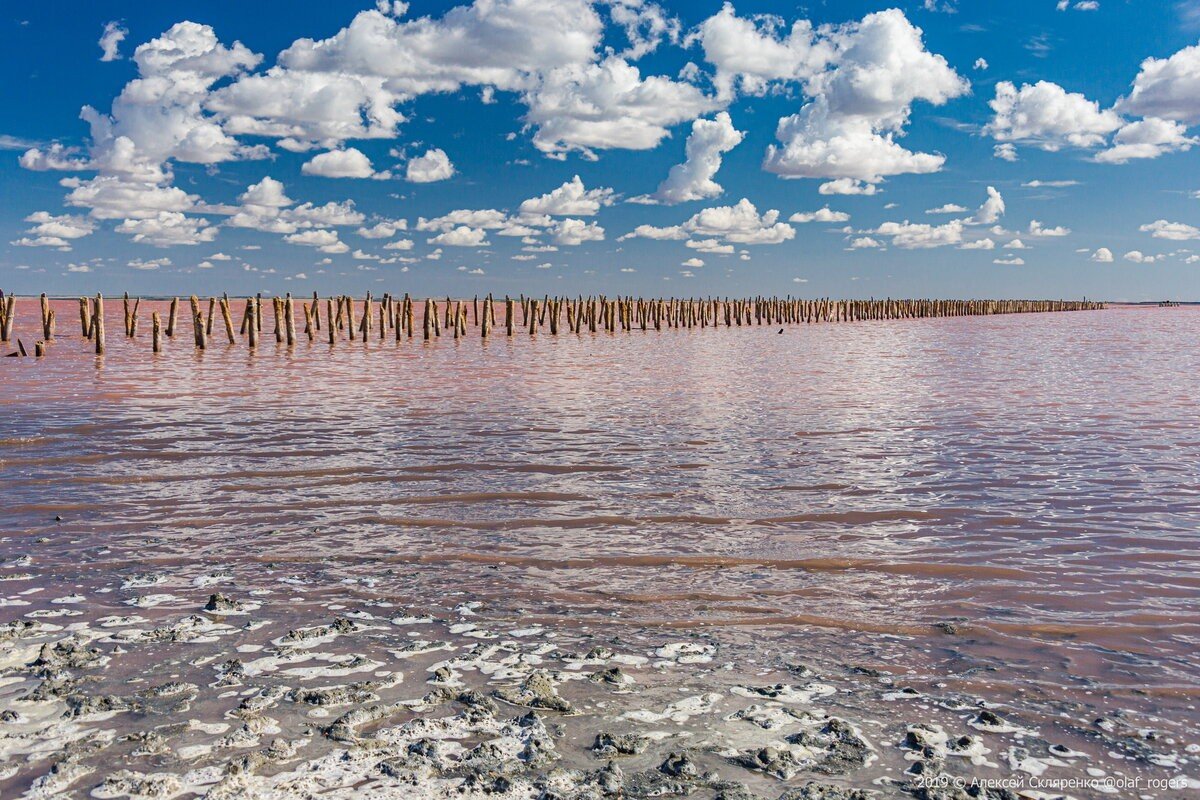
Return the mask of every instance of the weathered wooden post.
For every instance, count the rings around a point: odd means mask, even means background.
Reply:
[[[43,292],[40,296],[40,300],[43,335],[43,341],[51,341],[53,338],[53,334],[51,322],[51,312],[47,295]]]
[[[103,355],[105,351],[105,336],[104,319],[103,298],[102,294],[98,293],[95,299],[92,314],[92,328],[94,333],[95,347],[95,353],[98,355]]]
[[[221,312],[227,335],[228,341],[231,345],[236,343],[234,328],[227,295],[223,294],[220,304]]]
[[[177,317],[179,302],[179,297],[173,297],[170,306],[167,325],[165,333],[168,338],[173,338],[177,321]]]
[[[89,300],[85,297],[79,297],[80,318],[82,335],[85,339],[90,337],[91,322]]]
[[[152,313],[152,352],[159,353],[161,349],[161,322],[159,312],[156,311]]]
[[[289,291],[282,302],[284,306],[284,313],[286,332],[286,342],[289,347],[295,346],[294,306],[292,297]]]

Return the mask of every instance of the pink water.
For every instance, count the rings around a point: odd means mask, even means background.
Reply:
[[[138,570],[169,569],[188,575],[221,564],[249,586],[266,563],[309,572],[325,588],[368,577],[383,582],[398,601],[436,607],[479,598],[495,617],[616,630],[645,626],[704,627],[746,647],[849,649],[879,634],[896,635],[908,672],[1000,698],[1022,697],[1051,717],[1059,703],[1082,703],[1100,713],[1131,707],[1195,729],[1200,679],[1200,310],[1119,307],[1103,311],[799,326],[574,335],[452,340],[301,342],[289,349],[268,335],[257,352],[224,344],[220,326],[207,352],[195,351],[188,331],[151,354],[147,302],[137,340],[122,336],[119,303],[109,303],[108,354],[96,358],[80,338],[75,303],[57,303],[60,333],[45,359],[0,359],[0,554],[11,560],[40,536],[39,579],[65,589]],[[17,331],[31,351],[36,310],[26,299]]]

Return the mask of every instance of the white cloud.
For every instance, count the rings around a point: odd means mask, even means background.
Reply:
[[[962,220],[954,220],[941,225],[932,225],[925,223],[911,223],[907,221],[901,222],[885,222],[869,233],[891,237],[891,245],[904,249],[922,249],[961,244],[963,237],[964,224]]]
[[[127,37],[128,31],[119,22],[111,21],[106,23],[98,43],[102,51],[101,62],[109,62],[121,59],[119,48],[121,42]]]
[[[193,245],[214,241],[219,229],[200,217],[190,217],[178,212],[161,211],[156,216],[125,220],[114,229],[119,233],[131,234],[134,242],[163,247],[182,245]]]
[[[344,149],[328,151],[317,155],[302,165],[301,172],[306,175],[333,178],[372,178],[375,174],[370,159],[356,148],[350,147]]]
[[[1200,239],[1200,228],[1183,223],[1175,222],[1170,222],[1164,219],[1159,219],[1154,222],[1142,225],[1138,228],[1142,232],[1149,232],[1155,238],[1177,241]]]
[[[1030,221],[1028,228],[1029,235],[1037,237],[1062,237],[1070,234],[1070,229],[1062,226],[1045,228],[1042,223],[1036,219]]]
[[[966,212],[968,208],[952,203],[947,203],[947,204],[926,210],[925,214],[949,214]]]
[[[528,108],[524,121],[538,128],[533,138],[534,145],[545,154],[560,157],[571,151],[578,151],[587,157],[594,157],[594,150],[614,148],[640,150],[655,148],[667,134],[670,127],[714,110],[719,103],[694,86],[659,76],[642,77],[640,69],[614,54],[598,63],[557,68],[545,75],[537,87],[523,95]]]
[[[417,183],[430,183],[450,179],[457,171],[448,156],[443,150],[436,148],[430,148],[423,155],[409,160],[406,167],[406,181]]]
[[[993,151],[994,157],[1009,162],[1014,162],[1018,160],[1016,149],[1014,145],[1010,143],[1002,143],[994,146]]]
[[[701,259],[697,257],[692,257],[682,262],[681,266],[693,268],[698,268],[703,267],[705,262]]]
[[[999,191],[990,185],[986,188],[987,198],[968,222],[970,224],[981,224],[990,225],[996,222],[1005,212],[1005,203]]]
[[[156,270],[164,266],[170,266],[173,262],[168,258],[163,258],[147,260],[139,259],[134,259],[128,262],[127,266],[136,270],[149,271]]]
[[[861,181],[849,178],[841,178],[823,183],[819,187],[819,195],[854,195],[871,196],[880,191],[877,185],[872,183],[865,183]]]
[[[978,70],[986,70],[989,68],[989,64],[985,58],[979,57],[981,58],[977,58],[973,64],[973,69]]]
[[[691,240],[685,241],[685,246],[703,253],[725,255],[733,254],[736,248],[730,244],[722,244],[719,239],[711,238],[707,239]]]
[[[325,229],[308,229],[284,237],[284,241],[293,244],[314,247],[325,253],[336,254],[349,252],[349,246],[340,240],[336,231]]]
[[[521,203],[520,212],[525,215],[574,216],[591,216],[597,214],[601,207],[611,205],[614,198],[614,190],[610,188],[598,188],[587,191],[579,175],[575,175],[571,180],[564,183],[559,187],[538,197],[528,199]]]
[[[779,211],[769,210],[760,215],[754,205],[744,198],[734,205],[714,207],[702,210],[680,225],[662,228],[646,225],[639,226],[632,232],[621,237],[621,241],[635,237],[655,239],[686,239],[693,235],[721,240],[727,243],[752,244],[778,244],[794,238],[796,230],[786,223],[778,221]]]
[[[1139,72],[1133,82],[1133,88],[1129,95],[1118,101],[1116,108],[1123,113],[1186,122],[1191,124],[1200,123],[1200,45],[1193,45],[1180,50],[1166,59],[1148,58],[1143,61]]]
[[[1110,263],[1114,260],[1112,252],[1108,248],[1100,247],[1093,252],[1090,257],[1091,261],[1103,263]]]
[[[814,212],[797,212],[790,217],[789,221],[795,223],[822,222],[844,222],[850,220],[850,215],[845,212],[831,210],[828,205]]]
[[[1016,257],[1011,257],[1007,258],[998,258],[993,260],[993,263],[999,265],[1005,265],[1020,266],[1025,264],[1024,258]]]
[[[959,245],[959,249],[970,250],[991,250],[995,248],[995,242],[990,238],[985,237],[977,240],[965,242]]]
[[[390,238],[400,231],[407,230],[407,220],[402,219],[394,220],[389,220],[385,219],[378,222],[374,225],[370,227],[362,227],[357,230],[358,235],[368,239]]]
[[[1146,255],[1140,251],[1136,250],[1132,250],[1125,253],[1123,258],[1128,261],[1141,264],[1150,264],[1154,263],[1162,258],[1162,256],[1154,256]]]
[[[71,190],[64,201],[70,206],[89,208],[92,217],[99,219],[137,218],[157,216],[161,212],[179,212],[191,210],[198,198],[172,186],[160,186],[153,183],[127,181],[116,175],[101,175],[86,181],[72,179],[62,182]]]
[[[938,172],[945,160],[943,155],[908,151],[895,141],[909,120],[912,104],[920,99],[938,106],[969,91],[969,83],[956,74],[943,57],[926,50],[919,30],[897,8],[868,15],[860,22],[843,25],[829,35],[838,52],[833,70],[817,74],[806,82],[805,91],[812,98],[797,114],[780,119],[776,134],[783,146],[769,146],[763,168],[785,177],[848,178],[873,184],[892,174]]]
[[[883,249],[884,245],[875,239],[870,237],[865,236],[854,238],[849,245],[849,249]]]
[[[1033,188],[1058,188],[1069,187],[1079,185],[1079,181],[1071,180],[1052,180],[1044,181],[1035,179],[1021,184],[1022,187]]]
[[[1004,249],[1012,250],[1021,249],[1028,249],[1028,246],[1023,241],[1018,238],[1010,241],[1004,245]]]
[[[39,237],[54,237],[60,239],[77,239],[90,235],[95,229],[95,222],[85,217],[73,215],[53,215],[45,211],[39,211],[25,217],[25,222],[33,223],[32,227],[25,232],[29,235]]]
[[[579,219],[567,218],[555,223],[551,229],[551,234],[556,244],[571,246],[577,246],[587,241],[599,241],[605,239],[605,230],[594,222],[587,222]]]
[[[475,247],[486,246],[490,244],[486,238],[486,230],[479,228],[473,228],[466,225],[451,228],[429,239],[428,242],[432,244],[465,247]]]
[[[408,239],[400,239],[388,243],[384,245],[384,250],[389,250],[408,251],[412,249],[414,245],[413,241]]]
[[[1097,153],[1094,159],[1099,162],[1121,164],[1133,159],[1156,158],[1164,153],[1189,150],[1197,140],[1186,135],[1187,128],[1186,124],[1150,117],[1145,119],[1126,124],[1119,129],[1113,138],[1111,147]]]
[[[721,11],[704,21],[689,40],[700,42],[706,61],[716,67],[714,82],[720,97],[730,99],[736,91],[752,95],[763,95],[774,81],[805,81],[823,70],[834,55],[834,43],[816,36],[810,21],[798,20],[785,29],[781,18],[761,14],[752,18],[738,17],[731,3],[726,2]]]
[[[1069,93],[1054,82],[1040,81],[1033,85],[1023,84],[1019,90],[1012,82],[1002,81],[996,85],[994,99],[988,102],[994,113],[992,120],[984,129],[999,142],[1031,144],[1052,152],[1064,146],[1087,148],[1103,145],[1108,135],[1122,126],[1120,118],[1113,110],[1101,110],[1097,103],[1078,93]]]
[[[685,147],[686,158],[684,162],[673,166],[664,180],[652,195],[635,198],[635,202],[672,204],[717,197],[724,191],[713,179],[721,166],[723,154],[731,150],[743,141],[744,133],[735,129],[728,112],[720,112],[711,120],[695,119]]]

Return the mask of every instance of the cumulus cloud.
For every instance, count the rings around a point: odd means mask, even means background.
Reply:
[[[701,259],[697,257],[693,257],[681,262],[681,266],[693,268],[698,268],[703,267],[705,262]]]
[[[98,43],[102,51],[100,60],[105,63],[120,59],[119,47],[121,42],[127,37],[129,31],[116,21],[106,23]]]
[[[1029,235],[1037,237],[1062,237],[1070,234],[1070,229],[1062,226],[1046,227],[1039,221],[1035,219],[1030,221],[1028,228]]]
[[[335,230],[313,228],[305,230],[285,236],[284,241],[293,244],[318,248],[322,253],[337,254],[349,252],[349,246],[340,241],[339,234]]]
[[[1101,247],[1093,252],[1090,257],[1091,261],[1103,263],[1110,263],[1114,260],[1112,251],[1107,248]]]
[[[959,249],[970,250],[991,250],[995,248],[995,241],[986,237],[981,239],[965,242],[959,245]]]
[[[564,183],[559,187],[538,197],[528,199],[521,203],[520,210],[522,214],[560,216],[572,215],[577,216],[592,216],[598,213],[601,207],[611,205],[614,199],[614,189],[602,187],[590,190],[586,189],[579,175],[575,175],[571,180]]]
[[[578,219],[568,218],[554,223],[551,229],[552,238],[558,245],[577,246],[587,241],[599,241],[605,239],[605,230],[594,222],[588,222]]]
[[[876,239],[866,236],[858,237],[852,239],[848,246],[848,249],[883,249],[884,245]]]
[[[1160,219],[1150,223],[1141,225],[1138,229],[1142,232],[1148,232],[1155,238],[1177,241],[1200,239],[1200,229],[1194,226],[1178,222],[1170,222],[1164,219]]]
[[[73,240],[88,236],[96,229],[93,221],[85,217],[74,215],[54,215],[44,211],[39,211],[25,217],[25,222],[32,223],[32,227],[27,230],[26,234],[36,239],[49,238],[60,240]]]
[[[850,220],[850,215],[845,212],[831,210],[828,206],[826,206],[813,212],[797,212],[790,217],[789,221],[795,223],[822,222],[842,222]]]
[[[670,127],[717,109],[719,102],[692,85],[660,76],[642,76],[639,68],[614,54],[597,63],[558,68],[546,74],[535,88],[523,95],[528,108],[524,120],[537,128],[532,143],[545,154],[560,157],[571,151],[577,151],[588,157],[594,157],[594,150],[615,148],[641,150],[654,148],[667,136]]]
[[[355,147],[347,148],[320,153],[302,165],[301,172],[306,175],[333,178],[370,178],[376,175],[369,158]]]
[[[448,156],[443,150],[436,148],[430,148],[423,155],[409,160],[406,166],[406,180],[415,183],[430,183],[450,179],[457,171]]]
[[[823,183],[818,187],[819,194],[826,195],[854,195],[871,196],[881,191],[877,185],[849,178],[841,178]]]
[[[885,222],[871,232],[877,234],[891,237],[891,245],[904,249],[927,249],[962,243],[964,225],[962,220],[954,220],[941,225],[933,225],[925,223],[897,222]]]
[[[162,211],[155,216],[124,220],[115,230],[119,233],[130,234],[134,242],[163,247],[182,245],[195,245],[205,242],[212,242],[216,237],[219,229],[201,217],[190,217],[178,212]]]
[[[698,119],[694,121],[685,146],[685,161],[672,167],[667,177],[652,195],[634,198],[634,202],[671,204],[717,197],[724,191],[713,179],[721,166],[723,154],[730,151],[743,141],[744,133],[735,129],[728,112],[720,112],[712,120]]]
[[[713,207],[702,210],[678,226],[660,227],[641,225],[630,233],[620,237],[620,241],[637,237],[653,239],[686,239],[693,236],[717,239],[727,243],[746,244],[777,244],[793,239],[796,231],[791,225],[778,221],[779,214],[778,210],[769,210],[760,215],[754,205],[744,197],[736,205]]]
[[[1005,213],[1005,203],[999,191],[991,186],[986,187],[987,195],[986,199],[969,221],[970,224],[993,224]]]
[[[1054,151],[1066,146],[1089,148],[1104,144],[1108,135],[1121,127],[1121,118],[1112,110],[1101,110],[1098,104],[1079,93],[1069,93],[1059,85],[1048,81],[1038,81],[1035,85],[1024,84],[1018,89],[1012,82],[1002,81],[995,86],[995,98],[988,103],[995,115],[984,130],[1000,142],[1031,144],[1045,150]]]
[[[1194,45],[1180,50],[1166,59],[1148,58],[1144,60],[1134,81],[1132,91],[1115,105],[1117,110],[1123,113],[1183,122],[1191,124],[1200,123],[1200,45]]]
[[[390,238],[400,231],[406,230],[408,226],[406,219],[389,220],[385,219],[378,222],[370,227],[360,227],[357,231],[358,235],[368,239]]]
[[[807,80],[804,91],[812,98],[797,114],[780,119],[776,133],[781,145],[769,147],[763,167],[783,177],[846,178],[875,185],[888,175],[937,172],[946,160],[943,155],[909,151],[895,141],[909,120],[912,104],[919,99],[938,106],[967,92],[970,84],[959,76],[942,57],[925,49],[921,32],[896,8],[868,15],[860,22],[843,25],[829,36],[837,51],[836,66]]]
[[[487,240],[487,231],[481,228],[473,228],[466,225],[461,225],[449,229],[427,240],[430,244],[464,247],[475,247],[486,246],[490,244]]]
[[[1003,258],[998,258],[993,260],[993,263],[999,265],[1005,265],[1020,266],[1025,264],[1024,259],[1019,257],[1007,257]]]
[[[1113,137],[1112,146],[1097,153],[1094,158],[1097,162],[1122,164],[1134,159],[1156,158],[1164,153],[1189,150],[1197,140],[1186,135],[1187,126],[1182,123],[1152,117],[1123,125]]]
[[[690,40],[699,42],[706,61],[716,67],[714,82],[720,97],[731,98],[737,90],[752,95],[763,95],[774,81],[806,81],[823,70],[834,56],[835,46],[830,40],[818,37],[809,21],[799,19],[788,28],[780,17],[761,14],[752,18],[738,17],[731,3],[726,2],[721,11],[702,22]]]
[[[1138,250],[1132,250],[1125,253],[1123,258],[1128,261],[1141,264],[1151,264],[1161,260],[1162,256],[1147,255]]]

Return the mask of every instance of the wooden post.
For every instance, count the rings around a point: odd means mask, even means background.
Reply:
[[[208,307],[205,328],[206,336],[211,337],[212,333],[214,318],[214,312],[216,303],[215,298],[211,297]],[[136,306],[135,308],[135,316],[136,314]]]
[[[427,342],[430,338],[431,330],[431,302],[428,298],[423,305],[423,337]]]
[[[225,327],[229,344],[235,344],[236,340],[234,332],[234,328],[227,295],[223,295],[220,304],[221,312]]]
[[[80,318],[82,335],[85,339],[90,337],[91,329],[90,309],[87,297],[79,297]]]
[[[286,332],[286,342],[289,347],[294,346],[295,342],[294,305],[290,291],[282,302],[284,307],[284,317]]]
[[[335,343],[335,339],[336,325],[334,324],[333,307],[333,300],[331,298],[326,300],[326,326],[328,333],[328,341],[331,346]]]
[[[48,299],[46,293],[40,294],[40,300],[43,334],[43,341],[49,341],[53,339],[53,332],[51,329],[51,313]]]
[[[321,329],[320,306],[318,294],[315,290],[313,294],[312,315],[314,329],[319,331]]]
[[[246,313],[249,321],[248,330],[248,347],[252,350],[257,349],[259,329],[255,318],[256,308],[256,300],[248,297],[247,302]]]
[[[179,297],[173,297],[170,306],[167,326],[165,333],[168,338],[173,338],[177,321],[177,317],[179,301]]]
[[[204,319],[202,312],[197,309],[193,314],[193,321],[195,337],[196,348],[202,351],[206,349],[206,335]]]
[[[92,327],[94,332],[95,348],[96,355],[103,355],[105,351],[105,333],[104,322],[103,295],[98,293],[95,299],[92,314]]]
[[[513,300],[506,296],[505,301],[505,323],[507,336],[511,337],[513,335],[514,309]]]
[[[159,353],[161,349],[161,322],[159,312],[156,311],[152,313],[152,349],[154,353]]]
[[[129,336],[132,337],[136,336],[138,321],[138,313],[140,306],[140,298],[136,298],[131,311],[130,320]]]
[[[128,293],[127,292],[123,294],[123,315],[125,336],[130,337],[130,310]]]

